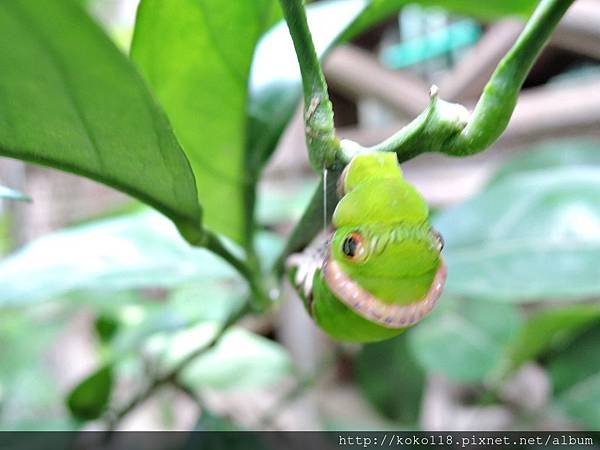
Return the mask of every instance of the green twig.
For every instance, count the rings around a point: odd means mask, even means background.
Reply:
[[[369,151],[396,151],[400,162],[406,161],[429,149],[443,147],[451,137],[455,136],[463,130],[468,122],[468,111],[462,105],[449,103],[439,99],[437,89],[434,85],[431,90],[429,107],[414,120],[391,137],[377,145],[366,150]],[[345,150],[352,147],[343,142]],[[360,148],[354,152],[364,150]]]
[[[317,170],[332,166],[339,148],[339,142],[335,134],[332,105],[328,95],[327,85],[314,46],[308,25],[304,6],[302,0],[280,0],[281,7],[293,41],[302,77],[304,100],[304,117],[306,138],[309,151],[309,158],[313,167]]]
[[[542,0],[539,4],[512,48],[501,61],[486,86],[464,130],[448,143],[447,147],[440,149],[445,153],[461,156],[477,153],[487,148],[494,143],[506,128],[516,105],[520,90],[532,66],[554,30],[574,0]]]
[[[235,256],[222,242],[219,237],[209,230],[205,230],[201,241],[197,244],[216,254],[229,263],[247,281],[252,294],[251,305],[256,311],[264,311],[270,307],[271,302],[259,278],[259,274],[251,269],[249,264]]]
[[[203,413],[208,410],[202,398],[198,392],[192,387],[188,385],[179,379],[172,380],[172,386],[188,397],[191,401],[195,403],[199,410]]]
[[[437,89],[432,94],[432,101],[428,109],[407,126],[380,144],[365,149],[355,144],[342,145],[343,151],[337,155],[340,164],[346,164],[357,151],[395,151],[400,161],[404,161],[424,152],[440,152],[456,156],[467,156],[484,150],[493,144],[506,128],[516,105],[520,90],[534,62],[563,16],[575,0],[542,0],[529,20],[526,26],[511,49],[501,61],[486,86],[474,110],[471,115],[462,105],[449,103],[437,98]]]

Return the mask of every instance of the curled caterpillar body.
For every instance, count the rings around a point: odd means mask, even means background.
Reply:
[[[427,204],[411,184],[405,181],[394,154],[370,153],[355,156],[345,169],[338,185],[338,191],[342,196],[334,212],[332,223],[334,230],[327,242],[314,256],[309,264],[298,264],[305,256],[294,255],[289,261],[295,268],[293,279],[300,292],[308,311],[319,326],[336,339],[357,342],[375,341],[389,338],[418,323],[433,309],[442,293],[447,273],[441,254],[444,245],[441,235],[430,226]]]
[[[327,260],[323,267],[324,277],[329,287],[339,300],[360,316],[387,328],[405,328],[416,324],[428,314],[433,309],[441,295],[447,274],[447,267],[442,261],[437,271],[432,284],[426,295],[413,303],[404,305],[385,303],[364,289],[343,272],[335,260]]]

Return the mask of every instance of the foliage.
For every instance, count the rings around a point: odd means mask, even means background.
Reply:
[[[247,162],[253,149],[245,147],[247,122],[248,82],[253,53],[258,40],[277,16],[277,3],[273,0],[263,0],[256,2],[191,2],[183,0],[143,0],[139,7],[131,55],[167,112],[194,171],[199,197],[205,207],[207,225],[243,244],[250,239],[251,203],[247,205],[247,191],[253,189],[255,173],[248,173]],[[229,208],[221,208],[226,202]]]
[[[0,64],[4,67],[0,79],[3,93],[0,108],[3,112],[0,122],[0,154],[47,165],[84,175],[120,189],[151,205],[171,218],[190,237],[197,234],[201,218],[201,212],[195,194],[193,175],[164,114],[130,63],[80,8],[71,1],[57,1],[42,10],[36,0],[17,0],[0,4],[0,39],[4,44],[0,46]]]
[[[103,413],[109,402],[113,384],[113,369],[109,364],[100,368],[73,389],[67,399],[67,404],[70,411],[73,416],[81,420],[92,420],[96,419]]]
[[[510,177],[505,168],[480,195],[463,204],[447,210],[438,215],[434,222],[448,243],[445,250],[447,260],[452,269],[449,274],[447,290],[452,293],[474,297],[494,298],[499,301],[516,302],[544,299],[568,300],[596,295],[598,287],[595,263],[600,256],[597,225],[600,214],[600,170],[594,154],[585,148],[579,149],[579,161],[576,157],[577,146],[572,153],[568,143],[564,143],[562,148],[554,147],[548,152],[540,151],[512,162]],[[569,154],[572,162],[563,164],[556,153]]]
[[[389,340],[364,346],[358,355],[356,361],[356,371],[357,383],[363,394],[382,414],[391,419],[414,427],[418,424],[420,406],[425,386],[425,373],[422,367],[417,362],[414,355],[409,346],[409,339],[408,335],[412,334],[412,330],[404,334]],[[381,379],[394,380],[390,383],[382,383]]]
[[[59,297],[72,292],[87,293],[97,291],[106,292],[145,287],[173,287],[194,279],[219,276],[223,278],[234,277],[234,271],[208,251],[191,247],[180,237],[170,221],[155,212],[141,212],[74,227],[64,231],[45,236],[14,253],[0,262],[0,303],[3,307],[20,306]]]
[[[248,390],[298,378],[298,372],[283,345],[234,324],[253,307],[265,310],[265,303],[247,301],[273,292],[278,280],[267,270],[322,228],[321,192],[314,196],[284,251],[280,238],[260,228],[298,215],[286,197],[285,208],[276,208],[273,197],[258,195],[257,183],[300,99],[303,76],[307,93],[307,71],[320,70],[319,61],[334,45],[350,39],[403,7],[405,0],[344,0],[319,2],[306,8],[316,50],[311,67],[298,71],[291,41],[276,0],[249,2],[141,0],[130,58],[122,53],[84,11],[78,1],[52,1],[42,9],[36,0],[0,2],[0,155],[58,168],[97,180],[133,196],[158,210],[124,215],[62,230],[34,241],[0,261],[0,360],[0,420],[6,428],[78,428],[87,420],[120,418],[166,383],[197,400],[205,390]],[[456,383],[472,384],[493,393],[525,364],[545,367],[554,388],[549,414],[559,414],[585,428],[598,423],[598,359],[595,355],[600,324],[598,307],[579,303],[600,296],[595,265],[600,256],[600,193],[597,142],[566,142],[554,147],[536,149],[505,164],[482,192],[462,204],[442,211],[433,220],[446,239],[445,257],[450,268],[447,291],[439,309],[420,326],[387,342],[363,346],[354,360],[357,385],[375,409],[398,425],[417,427],[428,376],[441,374]],[[415,148],[432,150],[468,129],[449,153],[462,154],[482,149],[500,132],[530,65],[569,1],[547,2],[561,8],[543,11],[499,72],[514,77],[500,117],[476,113],[474,123],[491,123],[484,140],[473,145],[462,109],[433,98],[430,108],[383,148],[412,158]],[[62,391],[49,380],[42,356],[60,336],[62,325],[84,314],[93,333],[95,370]],[[423,4],[436,5],[485,19],[532,13],[534,1],[423,0]],[[140,387],[130,406],[113,403],[119,385]],[[226,420],[206,412],[197,426],[201,429],[231,427]],[[27,197],[0,186],[0,199],[23,200]],[[341,162],[349,156],[341,145]]]
[[[432,317],[411,333],[411,346],[416,358],[430,373],[441,373],[451,379],[466,382],[481,381],[488,377],[501,361],[504,349],[520,325],[519,315],[516,309],[510,305],[503,305],[474,301],[457,301],[450,298],[443,298],[443,303]]]

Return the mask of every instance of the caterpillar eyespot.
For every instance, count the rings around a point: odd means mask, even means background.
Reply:
[[[350,260],[356,262],[362,261],[366,255],[366,251],[363,242],[362,236],[357,232],[352,232],[346,237],[342,243],[342,253]]]

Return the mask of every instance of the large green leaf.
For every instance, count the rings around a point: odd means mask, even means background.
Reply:
[[[95,179],[132,195],[151,205],[175,221],[188,238],[197,240],[200,232],[201,212],[195,193],[194,179],[188,163],[173,134],[166,118],[151,96],[140,77],[128,61],[73,0],[45,2],[43,8],[37,0],[0,1],[0,129],[0,154],[69,171]]]
[[[0,307],[20,306],[54,298],[73,292],[92,291],[110,292],[143,287],[167,287],[176,286],[184,282],[212,277],[233,278],[236,274],[227,264],[206,250],[192,247],[181,238],[172,223],[163,216],[153,211],[148,211],[78,226],[45,236],[31,243],[22,249],[0,261]]]
[[[408,425],[417,425],[425,382],[425,373],[417,363],[408,344],[407,335],[404,334],[392,339],[363,346],[356,359],[355,370],[358,385],[365,398],[383,415],[389,419]]]
[[[194,386],[202,388],[225,389],[246,389],[271,385],[293,374],[293,366],[289,355],[284,347],[273,341],[239,328],[234,328],[225,334],[214,349],[199,358],[184,371],[182,378]]]
[[[142,0],[139,7],[132,49],[132,56],[167,111],[192,166],[197,182],[198,194],[205,208],[206,225],[241,243],[247,240],[249,211],[246,197],[253,182],[245,167],[244,153],[248,75],[256,41],[277,16],[276,0],[235,1],[225,2],[217,0]]]
[[[555,166],[549,168],[518,173],[509,177],[503,177],[479,195],[463,204],[449,209],[438,215],[434,221],[448,244],[444,250],[449,269],[447,292],[512,302],[520,302],[547,299],[569,300],[600,295],[600,271],[597,263],[600,259],[600,166]]]
[[[554,391],[555,397],[553,405],[560,412],[590,430],[596,430],[600,421],[600,368],[600,327],[595,327],[584,334],[552,359],[549,364],[548,368]]]
[[[252,227],[254,185],[261,168],[271,154],[298,102],[300,81],[295,55],[286,26],[281,23],[264,38],[257,50],[251,73],[250,68],[258,39],[279,14],[275,0],[262,0],[255,2],[231,2],[187,0],[143,0],[139,8],[131,54],[167,111],[193,167],[208,226],[243,244],[247,244]],[[342,0],[309,6],[309,20],[314,31],[315,44],[322,55],[367,5],[367,0]],[[373,21],[366,21],[362,29]]]
[[[499,366],[505,347],[518,331],[520,326],[520,318],[515,306],[470,300],[458,301],[444,296],[438,309],[426,320],[412,331],[409,337],[413,352],[416,358],[428,372],[443,374],[454,380],[471,382],[484,380]]]
[[[182,379],[187,384],[196,388],[231,389],[246,389],[270,385],[293,373],[293,365],[285,348],[278,343],[240,328],[234,327],[226,332],[214,347],[195,359],[182,373]],[[203,322],[173,335],[164,334],[154,336],[148,343],[148,350],[162,358],[167,365],[175,364],[197,349],[207,345],[214,337],[222,325],[214,322]]]

